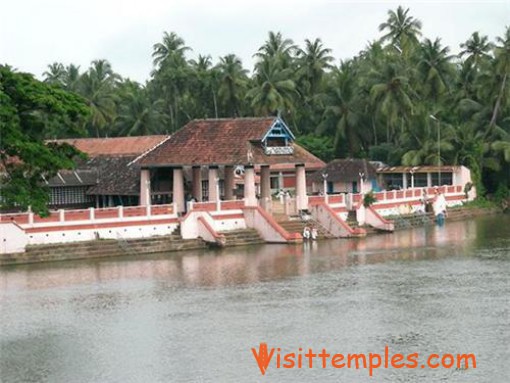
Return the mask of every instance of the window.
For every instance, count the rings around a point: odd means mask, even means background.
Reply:
[[[445,173],[441,173],[440,176],[440,183],[439,180],[439,173],[431,173],[431,178],[432,186],[452,185],[452,174],[451,172],[447,172]]]
[[[386,184],[386,189],[389,190],[394,190],[403,188],[403,174],[401,173],[391,173],[389,174],[385,174],[384,179],[384,180]]]
[[[87,186],[78,186],[76,187],[55,187],[51,188],[50,199],[50,205],[56,206],[71,205],[81,204],[85,204],[93,202],[93,197],[86,194]]]
[[[427,187],[427,173],[415,173],[414,176],[414,187]],[[409,182],[408,186],[412,185]]]
[[[270,188],[273,189],[280,189],[279,181],[279,177],[277,176],[273,177],[270,177]]]

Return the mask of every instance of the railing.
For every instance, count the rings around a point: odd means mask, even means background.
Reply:
[[[244,200],[226,200],[228,201],[208,202],[194,202],[190,203],[190,210],[199,211],[209,211],[207,212],[222,210],[236,210],[244,208]]]
[[[294,147],[292,146],[271,147],[268,146],[264,148],[264,154],[267,155],[292,155],[294,151]]]
[[[74,223],[79,222],[85,223],[95,221],[112,221],[123,220],[126,218],[146,217],[155,216],[157,217],[174,214],[174,205],[154,205],[152,206],[143,206],[125,207],[121,206],[113,208],[94,208],[74,210],[63,210],[51,211],[47,217],[41,217],[33,213],[26,213],[4,214],[0,215],[0,222],[14,222],[20,225],[27,226],[54,224]]]

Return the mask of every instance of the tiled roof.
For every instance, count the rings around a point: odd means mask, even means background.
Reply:
[[[92,186],[88,189],[87,194],[92,195],[138,195],[140,187],[140,168],[136,164],[128,165],[136,156],[98,156],[87,161],[84,167],[95,170],[98,181],[96,185]]]
[[[75,147],[79,150],[85,153],[90,157],[101,156],[112,156],[139,155],[153,148],[169,137],[166,135],[153,135],[151,136],[115,137],[116,138],[82,138],[57,140],[57,142],[65,142]]]
[[[313,182],[323,182],[322,174],[324,173],[328,174],[327,180],[331,182],[348,182],[359,181],[359,172],[364,173],[365,178],[371,179],[376,177],[376,168],[365,159],[335,159],[327,164],[324,168],[319,171],[312,174],[311,178]]]
[[[291,164],[302,163],[313,168],[319,168],[325,165],[322,161],[294,143],[294,155],[265,155],[260,142],[265,134],[275,121],[275,117],[268,118],[248,118],[226,119],[196,120],[189,123],[170,137],[170,138],[139,161],[143,167],[157,166],[188,165],[235,165],[248,163],[248,153],[252,152],[254,164],[279,164],[286,163]]]
[[[75,170],[63,170],[59,171],[57,175],[49,180],[48,179],[48,184],[50,187],[67,186],[84,186],[95,185],[97,182],[97,174],[94,170],[88,169],[77,169]]]

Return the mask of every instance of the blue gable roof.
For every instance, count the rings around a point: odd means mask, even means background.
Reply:
[[[283,138],[289,141],[294,141],[295,137],[289,128],[280,117],[276,117],[274,121],[271,126],[265,134],[261,141],[265,142],[269,138]]]

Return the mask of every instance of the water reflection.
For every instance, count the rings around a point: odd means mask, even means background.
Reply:
[[[403,231],[392,234],[373,235],[363,239],[348,239],[311,242],[295,245],[262,245],[254,247],[231,248],[219,251],[194,251],[178,253],[172,253],[167,256],[149,256],[114,258],[103,260],[69,262],[18,266],[3,269],[0,275],[0,288],[5,291],[21,289],[43,289],[66,285],[99,283],[114,280],[138,279],[147,280],[163,280],[180,285],[223,286],[234,284],[250,283],[333,270],[357,264],[370,264],[394,260],[414,259],[436,257],[467,252],[477,238],[476,234],[477,226],[476,221],[453,222],[443,227],[436,226]]]
[[[148,257],[132,257],[20,266],[0,269],[0,381],[12,382],[237,382],[262,380],[249,350],[263,340],[290,350],[300,347],[324,347],[335,352],[380,352],[387,345],[397,353],[476,352],[480,368],[476,370],[378,370],[375,378],[369,378],[366,371],[348,370],[272,370],[263,380],[271,382],[317,381],[322,382],[433,382],[506,382],[510,372],[510,240],[508,232],[510,217],[492,217],[359,239],[316,242],[290,246],[268,245],[246,248],[234,248],[213,252],[196,251]]]

